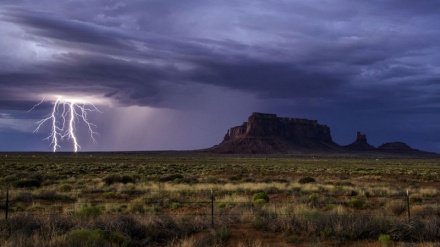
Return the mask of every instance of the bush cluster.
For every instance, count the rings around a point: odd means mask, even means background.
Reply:
[[[269,196],[264,192],[259,192],[254,194],[252,199],[254,207],[255,206],[260,206],[265,204],[269,202]]]
[[[14,186],[18,188],[39,188],[41,186],[42,182],[41,180],[35,179],[22,179],[15,182]]]
[[[112,174],[107,176],[102,180],[108,185],[110,185],[116,183],[121,183],[125,184],[130,183],[135,183],[136,181],[136,180],[133,176],[127,175],[122,175],[122,176],[118,174]]]
[[[314,178],[310,177],[304,177],[300,179],[299,179],[298,183],[303,184],[311,183],[315,183],[316,181]]]

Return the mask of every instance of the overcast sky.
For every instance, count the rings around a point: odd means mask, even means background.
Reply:
[[[220,142],[228,128],[241,124],[253,112],[275,113],[280,116],[314,119],[330,127],[333,140],[343,146],[354,141],[356,130],[366,134],[370,144],[378,146],[385,142],[402,141],[417,149],[440,152],[440,9],[440,1],[384,0],[357,1],[347,0],[260,1],[152,0],[114,1],[110,0],[40,1],[0,0],[0,151],[52,151],[51,139],[43,140],[50,135],[51,125],[49,120],[34,134],[38,120],[49,117],[57,97],[89,99],[101,112],[89,112],[88,119],[96,125],[96,144],[92,141],[84,124],[76,123],[76,135],[82,151],[147,150],[184,150],[210,147]],[[72,151],[72,142],[66,137],[60,144],[59,151]]]

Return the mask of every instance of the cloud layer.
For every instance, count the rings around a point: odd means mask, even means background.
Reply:
[[[161,127],[173,128],[175,139],[170,136],[159,147],[140,139],[132,143],[129,149],[190,149],[216,144],[225,129],[244,120],[252,111],[269,111],[285,116],[314,118],[330,126],[335,140],[341,144],[349,144],[356,129],[366,132],[375,146],[398,138],[417,148],[439,151],[440,139],[432,137],[432,132],[440,130],[437,116],[440,111],[440,57],[440,31],[437,27],[440,17],[440,4],[433,1],[379,1],[357,2],[342,0],[336,3],[325,1],[226,1],[84,1],[66,2],[44,0],[37,3],[30,1],[3,1],[0,10],[0,45],[5,48],[0,51],[0,120],[0,136],[24,134],[24,127],[11,128],[11,121],[32,121],[47,113],[51,106],[48,102],[31,113],[26,111],[47,95],[63,94],[91,96],[108,100],[108,120],[118,122],[119,116],[135,110],[145,115],[139,118],[158,133],[163,133]],[[123,149],[123,145],[109,144],[115,132],[121,133],[129,122],[106,125],[101,131],[107,138],[100,145],[89,149],[112,150]],[[180,133],[191,133],[204,128],[197,145],[190,144],[195,138]],[[152,109],[156,115],[157,123],[145,113]],[[161,138],[159,134],[148,138],[153,143]],[[45,149],[37,144],[34,149]]]

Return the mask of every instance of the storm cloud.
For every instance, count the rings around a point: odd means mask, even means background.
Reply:
[[[256,111],[271,112],[283,116],[313,118],[331,127],[335,141],[343,145],[352,141],[356,130],[366,132],[371,143],[377,146],[383,142],[401,140],[416,148],[439,152],[440,139],[432,135],[439,132],[440,94],[440,31],[437,27],[440,17],[440,3],[433,1],[380,1],[356,2],[345,0],[335,2],[321,1],[139,1],[80,1],[68,2],[44,0],[37,3],[30,1],[4,1],[0,6],[0,45],[4,48],[0,52],[0,139],[15,135],[30,137],[27,143],[10,145],[0,143],[0,150],[45,150],[48,143],[41,141],[42,134],[32,134],[31,123],[46,115],[52,104],[47,101],[29,114],[28,110],[46,95],[64,93],[105,99],[107,104],[102,107],[107,110],[96,119],[101,137],[96,146],[85,144],[82,150],[115,150],[188,149],[209,147],[219,142],[226,129],[245,120],[250,113]],[[135,136],[128,132],[127,126],[142,130]]]

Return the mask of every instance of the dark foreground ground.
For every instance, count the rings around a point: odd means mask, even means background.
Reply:
[[[228,155],[219,155],[191,152],[133,152],[121,153],[0,153],[1,212],[8,212],[8,219],[1,217],[0,246],[6,246],[438,246],[440,239],[440,163],[437,157],[367,154]],[[6,207],[6,191],[8,191],[8,203]],[[410,214],[408,218],[408,201]]]

